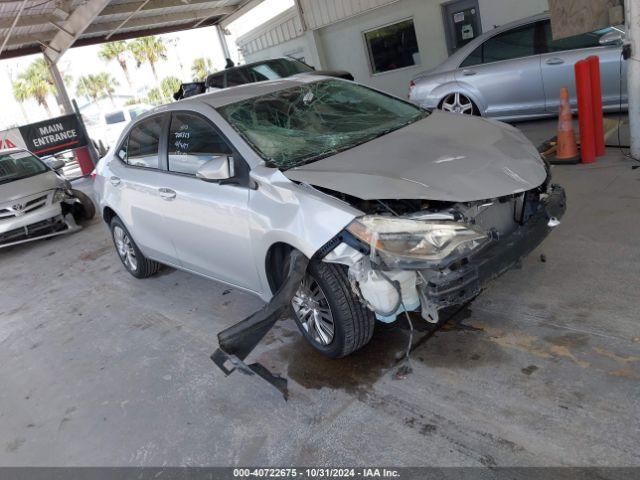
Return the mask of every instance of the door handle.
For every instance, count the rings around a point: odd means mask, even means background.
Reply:
[[[477,74],[477,72],[470,70],[463,70],[462,72],[464,76],[472,76]]]
[[[176,198],[176,191],[166,188],[160,188],[159,191],[161,198],[162,198],[167,201],[170,201]]]
[[[552,58],[551,58],[546,61],[546,64],[551,65],[560,65],[565,63],[565,61],[563,59],[556,57]]]
[[[120,186],[121,180],[120,178],[115,176],[111,176],[109,180],[110,182],[113,186],[118,186],[119,184]]]

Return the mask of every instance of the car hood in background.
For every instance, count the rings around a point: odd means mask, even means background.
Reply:
[[[53,171],[48,171],[43,173],[22,179],[14,181],[8,183],[0,184],[0,203],[8,202],[30,195],[54,189],[62,186],[63,183]]]
[[[435,112],[425,119],[361,145],[324,159],[283,172],[289,179],[347,194],[364,200],[387,199],[417,199],[462,202],[490,199],[518,193],[538,187],[545,181],[547,172],[538,152],[520,131],[508,125],[475,117]]]

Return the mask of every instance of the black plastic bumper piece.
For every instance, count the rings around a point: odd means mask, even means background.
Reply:
[[[274,376],[260,364],[247,365],[243,362],[284,313],[289,309],[291,301],[298,289],[307,269],[308,259],[300,252],[292,249],[289,259],[289,268],[283,283],[273,298],[260,310],[238,323],[222,331],[218,335],[219,347],[210,358],[227,376],[237,369],[246,374],[250,375],[257,374],[282,391],[286,399],[286,380]]]
[[[443,270],[425,270],[420,273],[426,281],[421,293],[429,303],[439,310],[467,303],[477,296],[488,283],[505,272],[518,264],[521,259],[531,253],[548,235],[553,228],[549,224],[552,219],[560,219],[566,211],[566,196],[563,187],[553,185],[547,198],[539,202],[536,212],[522,225],[511,234],[495,241],[474,256],[462,259],[451,267]]]

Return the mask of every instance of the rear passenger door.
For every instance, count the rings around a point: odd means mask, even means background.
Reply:
[[[165,196],[162,210],[173,240],[182,267],[201,274],[253,291],[260,290],[257,272],[251,251],[249,228],[250,213],[248,208],[249,188],[241,177],[249,172],[244,166],[244,161],[208,118],[197,112],[172,112],[168,138],[168,167],[162,183],[163,192]],[[228,156],[234,163],[235,179],[223,182],[207,182],[196,177],[197,170],[208,161],[218,156]]]
[[[456,73],[456,80],[464,85],[468,85],[471,91],[475,91],[478,96],[485,104],[487,116],[504,117],[544,113],[545,99],[540,68],[540,49],[542,45],[538,23],[530,23],[495,35],[488,39],[465,59]]]
[[[173,247],[171,236],[164,219],[163,210],[164,203],[160,196],[159,188],[165,177],[160,160],[161,153],[166,147],[165,133],[168,126],[169,114],[158,114],[145,119],[134,125],[117,150],[114,160],[110,162],[111,177],[107,179],[112,185],[110,203],[121,218],[138,246],[147,257],[166,263],[176,263],[176,253]]]
[[[570,94],[570,100],[573,107],[577,106],[574,69],[577,62],[590,56],[595,55],[600,58],[602,92],[604,105],[618,105],[620,101],[620,95],[623,94],[623,103],[626,103],[626,62],[623,62],[621,56],[622,50],[620,45],[600,46],[600,38],[611,30],[605,29],[576,36],[553,41],[550,21],[546,21],[544,25],[547,47],[541,63],[546,97],[546,110],[551,113],[557,113],[559,109],[559,99],[561,87],[568,87]],[[622,92],[620,90],[622,79]],[[621,68],[623,76],[620,75]]]

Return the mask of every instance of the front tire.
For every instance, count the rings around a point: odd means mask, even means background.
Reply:
[[[78,222],[86,222],[92,220],[95,216],[96,212],[96,208],[94,203],[90,197],[83,192],[79,190],[72,189],[72,195],[81,203],[74,205],[74,209],[73,213],[74,219]]]
[[[307,273],[292,302],[295,321],[306,340],[318,351],[331,358],[342,358],[361,348],[370,341],[374,331],[375,315],[364,306],[352,291],[345,267],[312,260],[309,264]]]
[[[118,217],[114,217],[111,221],[110,226],[115,247],[121,261],[128,272],[135,277],[139,279],[147,278],[155,274],[160,269],[160,264],[145,257],[135,243],[124,225]]]

